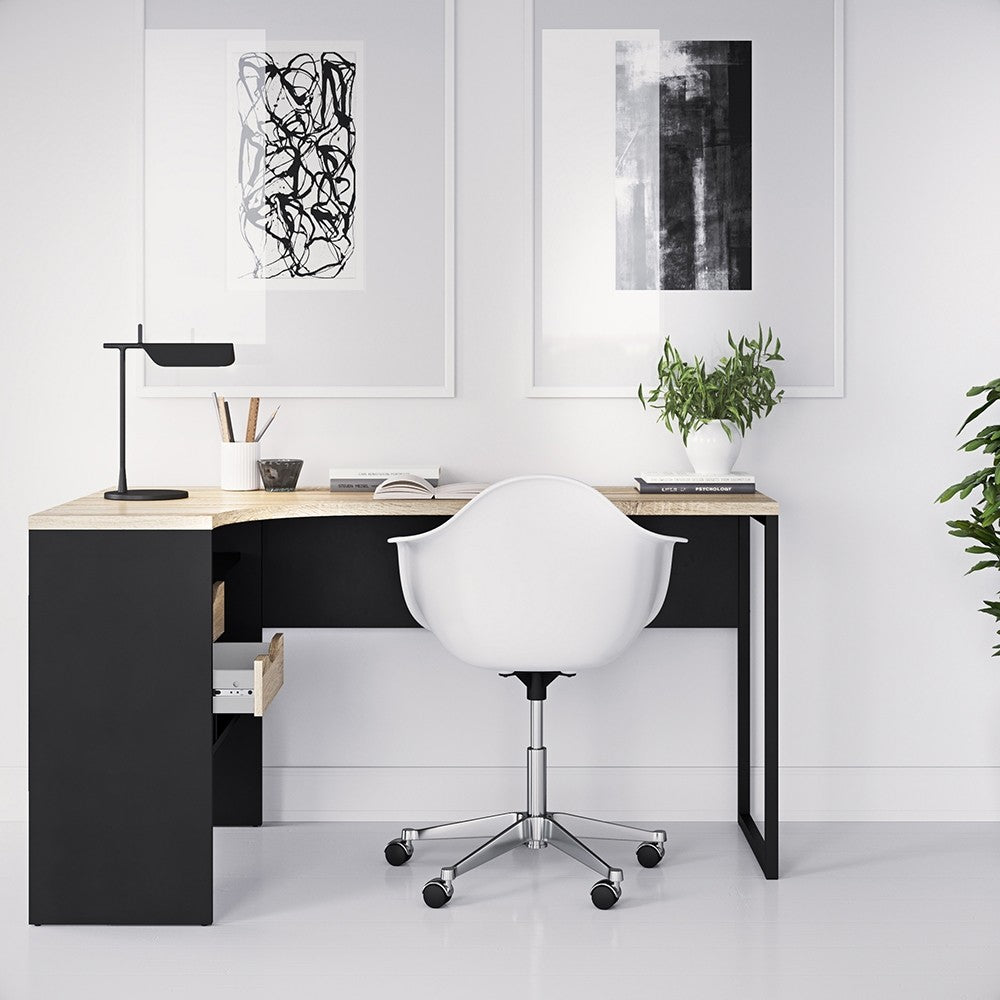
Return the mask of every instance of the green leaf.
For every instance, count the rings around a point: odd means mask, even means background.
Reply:
[[[990,389],[995,389],[1000,388],[1000,378],[999,378],[980,386],[975,386],[969,389],[966,394],[968,397],[972,397]]]
[[[978,471],[969,475],[959,483],[948,488],[937,498],[937,502],[945,502],[960,493],[963,499],[975,488],[982,485],[995,475],[995,468],[989,467]]]
[[[988,395],[987,402],[982,405],[975,410],[968,416],[959,429],[957,433],[959,434],[975,419],[996,402],[1000,395],[992,388]]]
[[[977,563],[967,571],[966,575],[970,574],[974,572],[989,568],[1000,568],[1000,560],[993,559],[995,560],[985,560]]]

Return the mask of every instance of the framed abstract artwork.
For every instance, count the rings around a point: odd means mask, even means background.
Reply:
[[[210,372],[146,367],[141,390],[147,396],[198,396],[217,390],[229,396],[454,396],[454,0],[244,0],[145,0],[143,134],[143,312],[149,340],[233,341],[237,364]]]
[[[756,334],[759,322],[781,338],[785,358],[778,375],[788,396],[841,396],[843,392],[842,0],[632,0],[525,0],[529,76],[527,119],[532,211],[532,333],[529,349],[529,396],[633,396],[640,381],[650,377],[667,335],[682,352],[712,359],[726,350],[727,332]]]

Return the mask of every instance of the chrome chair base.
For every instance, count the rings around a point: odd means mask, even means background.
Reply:
[[[442,868],[439,877],[428,882],[423,893],[426,904],[436,909],[449,901],[454,891],[453,883],[457,877],[520,847],[535,849],[551,846],[598,874],[601,880],[591,889],[592,902],[601,909],[608,909],[620,899],[623,870],[610,865],[567,828],[566,821],[576,821],[587,826],[587,835],[594,839],[622,840],[638,843],[637,855],[643,867],[655,867],[664,856],[667,837],[664,830],[650,830],[567,813],[551,812],[533,816],[523,812],[510,812],[421,828],[404,828],[398,841],[393,841],[385,851],[390,863],[405,863],[412,854],[414,842],[425,840],[450,840],[494,834],[453,865]],[[396,846],[398,861],[392,861],[389,849]]]
[[[418,828],[403,828],[400,838],[389,842],[385,849],[386,860],[393,866],[405,865],[413,855],[413,845],[416,841],[488,837],[485,841],[455,864],[441,869],[440,877],[430,880],[423,888],[423,899],[432,909],[444,906],[453,896],[455,878],[519,847],[538,849],[551,845],[602,877],[591,889],[591,901],[600,909],[610,909],[621,897],[622,870],[611,866],[568,829],[564,821],[586,824],[585,834],[593,838],[638,842],[637,859],[643,867],[652,868],[659,864],[664,855],[667,836],[664,830],[650,830],[573,814],[547,811],[547,751],[543,743],[543,700],[529,694],[531,737],[526,759],[527,809],[522,812],[511,812]]]

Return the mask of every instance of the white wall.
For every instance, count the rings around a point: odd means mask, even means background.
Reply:
[[[789,400],[748,440],[742,462],[782,504],[782,810],[785,818],[1000,817],[1000,661],[990,660],[991,622],[975,610],[995,580],[962,576],[968,562],[931,500],[973,464],[954,451],[968,385],[996,376],[1000,249],[1000,91],[993,85],[1000,42],[1000,6],[993,0],[848,0],[846,33],[847,397],[841,400]],[[0,92],[4,240],[0,242],[3,447],[8,484],[2,495],[4,677],[0,702],[0,816],[21,816],[25,807],[25,518],[29,512],[107,485],[115,472],[115,364],[99,344],[128,333],[135,321],[136,177],[135,22],[131,0],[62,5],[52,0],[4,0],[0,15],[9,82]],[[524,275],[522,32],[520,0],[459,0],[457,37],[458,398],[451,400],[300,400],[287,402],[269,436],[272,451],[305,457],[304,482],[321,482],[328,465],[430,454],[457,477],[495,478],[526,471],[557,471],[598,483],[625,483],[637,468],[673,462],[678,447],[633,401],[524,399],[522,362],[529,310]],[[287,682],[266,727],[268,815],[434,817],[517,802],[526,723],[523,698],[514,686],[450,662],[425,634],[291,633]],[[730,818],[732,811],[734,736],[733,638],[729,632],[647,634],[622,669],[558,684],[549,703],[553,794],[577,806],[633,815]],[[204,400],[132,400],[130,479],[137,485],[217,483],[216,449]]]

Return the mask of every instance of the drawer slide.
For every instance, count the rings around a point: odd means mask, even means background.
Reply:
[[[283,685],[284,673],[284,638],[282,633],[276,633],[263,651],[259,643],[218,643],[213,648],[213,714],[248,714],[261,717]]]

